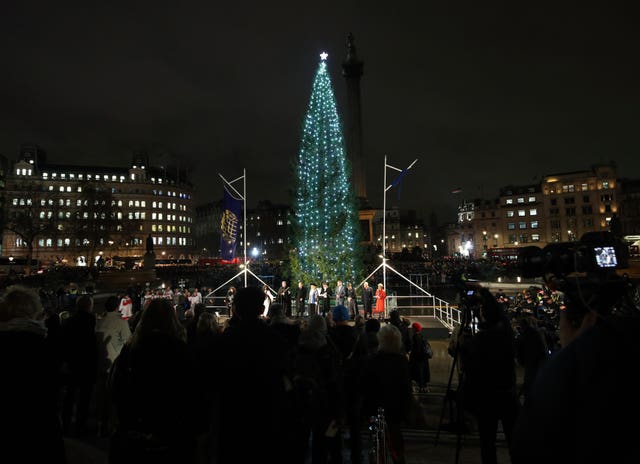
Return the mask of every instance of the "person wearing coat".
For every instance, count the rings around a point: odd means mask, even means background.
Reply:
[[[382,283],[379,283],[375,295],[376,300],[375,311],[379,318],[384,317],[385,309],[386,292]]]

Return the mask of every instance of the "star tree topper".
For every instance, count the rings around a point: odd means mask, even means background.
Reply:
[[[326,52],[322,52],[320,55],[321,60],[324,61],[327,59],[328,55]]]

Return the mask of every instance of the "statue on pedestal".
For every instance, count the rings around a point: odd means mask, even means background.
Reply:
[[[155,269],[155,254],[153,250],[154,246],[153,241],[151,234],[149,234],[146,240],[146,251],[143,260],[143,269]]]

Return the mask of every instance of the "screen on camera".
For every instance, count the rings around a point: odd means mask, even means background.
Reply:
[[[615,248],[610,246],[605,246],[603,247],[594,247],[595,256],[598,267],[603,268],[611,268],[617,266],[617,260],[615,250]]]

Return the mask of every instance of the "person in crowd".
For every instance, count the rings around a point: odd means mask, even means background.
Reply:
[[[362,375],[362,385],[367,386],[363,390],[363,412],[366,417],[376,416],[379,408],[383,408],[388,434],[388,448],[394,463],[401,464],[405,462],[405,448],[402,427],[407,418],[412,393],[409,373],[408,360],[402,349],[402,337],[399,330],[391,324],[386,324],[381,327],[377,335],[379,347],[378,351],[366,361]]]
[[[516,358],[518,362],[524,369],[524,376],[522,388],[522,392],[525,402],[529,396],[530,391],[538,372],[549,357],[549,351],[543,333],[538,329],[536,319],[530,316],[525,316],[520,319],[519,328],[519,332],[516,339]]]
[[[331,297],[331,293],[328,281],[323,281],[320,288],[318,290],[319,306],[321,315],[325,316],[329,313],[331,306],[330,307]]]
[[[113,295],[106,298],[104,303],[105,315],[96,321],[96,332],[98,343],[98,376],[96,386],[96,399],[98,418],[98,435],[107,436],[111,431],[111,419],[110,402],[106,390],[109,373],[113,364],[120,353],[122,348],[129,339],[131,335],[129,323],[121,317],[118,311],[120,302],[117,296]]]
[[[291,298],[292,296],[290,287],[288,285],[287,281],[283,280],[281,283],[281,287],[278,290],[277,301],[282,307],[287,318],[292,316],[292,305]]]
[[[305,311],[305,304],[306,300],[307,292],[302,281],[298,281],[297,288],[295,293],[296,311],[296,317],[300,317],[304,315]]]
[[[2,462],[20,462],[31,463],[44,462],[58,464],[65,464],[67,460],[58,411],[58,401],[61,389],[60,384],[59,363],[55,354],[57,350],[50,345],[42,318],[43,308],[37,294],[31,289],[17,285],[7,288],[0,300],[0,364],[2,368],[3,377],[0,388],[0,395],[3,399],[2,414],[3,428],[0,455]]]
[[[403,342],[403,351],[408,354],[411,349],[411,331],[410,322],[400,316],[399,310],[395,309],[389,312],[389,323],[397,327],[401,333]]]
[[[372,309],[373,305],[374,295],[373,289],[369,285],[369,283],[365,281],[363,285],[362,294],[362,301],[365,319],[366,318],[368,319],[372,317]]]
[[[195,338],[198,330],[198,325],[200,317],[206,312],[206,305],[203,303],[196,303],[193,309],[192,316],[183,324],[185,328],[187,337],[187,344],[191,344]]]
[[[341,455],[342,444],[339,429],[343,414],[343,382],[339,354],[335,346],[330,342],[325,318],[321,315],[314,315],[309,318],[307,326],[301,333],[293,357],[292,369],[294,417],[293,459],[297,462],[305,462],[310,442],[311,450],[311,462],[318,463],[335,462],[342,462]]]
[[[318,314],[319,294],[316,284],[312,283],[311,282],[309,292],[307,296],[307,315],[310,316]]]
[[[206,423],[205,412],[192,406],[200,403],[203,394],[196,380],[195,369],[186,345],[186,331],[178,319],[171,301],[164,299],[153,299],[143,311],[141,318],[132,336],[122,349],[113,367],[110,378],[110,391],[117,415],[117,427],[110,441],[109,458],[112,464],[139,462],[170,463],[194,463],[196,436],[203,431]],[[191,399],[187,402],[179,396],[182,391]]]
[[[236,322],[225,330],[220,339],[220,352],[226,354],[219,359],[220,371],[225,374],[219,379],[215,393],[218,399],[216,408],[218,412],[216,416],[219,444],[217,462],[222,464],[255,461],[258,457],[265,462],[289,462],[287,455],[289,449],[282,446],[282,437],[291,430],[287,419],[291,416],[286,413],[287,402],[286,381],[289,367],[287,361],[288,348],[286,341],[260,318],[263,309],[264,293],[260,287],[245,287],[238,290],[235,301],[235,314]]]
[[[77,298],[74,313],[63,323],[64,351],[63,356],[67,374],[62,403],[62,410],[61,414],[63,427],[66,433],[74,432],[79,435],[84,435],[90,431],[88,423],[92,396],[97,377],[98,365],[98,346],[96,334],[96,318],[93,312],[93,298],[85,294]],[[76,430],[71,430],[74,425]]]
[[[349,310],[350,314],[351,320],[355,320],[356,316],[359,314],[357,304],[357,297],[356,292],[352,285],[349,281],[346,285],[346,305]]]
[[[619,299],[627,290],[618,279],[609,277],[609,282],[582,284],[580,288],[569,287],[560,308],[559,324],[561,347],[539,371],[517,421],[512,447],[512,463],[519,464],[546,462],[553,463],[568,463],[635,462],[637,454],[637,427],[626,425],[640,414],[640,406],[634,398],[633,387],[637,373],[633,366],[640,356],[640,344],[636,341],[640,328],[640,320],[637,303],[617,304]]]
[[[267,319],[269,327],[280,334],[286,341],[290,349],[293,350],[297,344],[300,331],[300,325],[289,319],[285,314],[284,309],[280,303],[273,303],[270,308]]]
[[[425,393],[429,391],[429,383],[431,379],[429,361],[433,355],[432,347],[424,335],[422,326],[418,322],[414,322],[411,326],[411,342],[409,356],[409,367],[411,379],[416,383],[417,391],[421,393]]]
[[[338,279],[334,293],[335,301],[335,305],[338,306],[344,306],[346,301],[346,288],[344,285],[342,280]]]
[[[133,302],[129,295],[130,294],[125,294],[121,299],[119,303],[119,312],[122,319],[127,320],[132,317],[133,313]]]
[[[340,352],[342,363],[350,356],[354,348],[357,337],[354,327],[349,322],[349,312],[345,305],[338,305],[333,308],[332,313],[332,319],[335,325],[333,327],[329,327],[329,336]]]
[[[520,405],[516,388],[515,343],[511,324],[504,314],[502,307],[487,289],[480,287],[474,291],[479,307],[479,319],[478,332],[459,346],[463,369],[462,398],[462,405],[476,417],[481,449],[481,460],[483,464],[497,463],[496,437],[499,423],[501,423],[507,444],[511,444],[514,426]]]
[[[385,304],[387,295],[382,283],[379,283],[376,291],[374,296],[375,296],[376,303],[375,308],[375,312],[379,318],[385,318]]]

